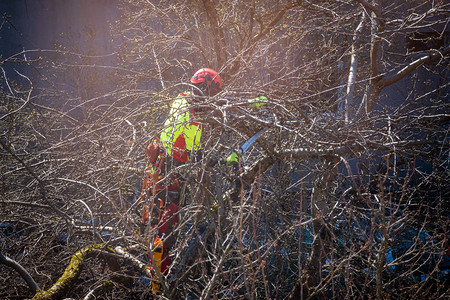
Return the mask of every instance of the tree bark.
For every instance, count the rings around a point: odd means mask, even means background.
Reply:
[[[349,113],[350,105],[354,102],[353,99],[354,86],[355,84],[358,67],[358,57],[357,50],[360,38],[361,30],[362,32],[364,21],[365,23],[365,17],[366,15],[363,11],[362,15],[361,20],[355,31],[353,38],[351,57],[349,72],[347,83],[347,94],[345,99],[344,112],[344,118],[345,122],[349,122]]]
[[[202,0],[204,6],[207,14],[214,41],[214,48],[217,61],[216,69],[220,70],[224,66],[227,60],[227,55],[225,51],[226,47],[224,33],[222,27],[220,27],[217,13],[214,2],[211,0]]]

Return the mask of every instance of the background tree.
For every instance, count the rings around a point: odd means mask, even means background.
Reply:
[[[143,150],[150,139],[161,131],[168,104],[179,92],[190,88],[185,84],[196,69],[205,66],[218,70],[226,83],[223,93],[203,103],[213,109],[204,118],[204,160],[189,163],[179,171],[188,181],[185,195],[172,268],[167,277],[160,277],[165,298],[289,298],[327,297],[334,298],[437,298],[445,295],[448,282],[448,130],[448,5],[438,1],[269,1],[202,1],[191,2],[122,1],[123,16],[113,27],[119,45],[120,65],[108,66],[108,90],[94,79],[100,76],[93,73],[90,93],[77,89],[73,94],[49,88],[37,92],[30,78],[22,74],[22,82],[13,82],[4,75],[1,122],[2,192],[2,253],[20,263],[33,277],[41,289],[48,289],[62,274],[70,258],[76,263],[76,253],[85,255],[81,281],[71,283],[71,292],[63,291],[67,296],[92,295],[100,291],[111,297],[135,297],[151,289],[138,283],[147,275],[138,261],[146,263],[151,250],[139,225],[139,216],[135,211],[143,170]],[[99,57],[60,50],[50,63],[85,78],[98,68]],[[238,176],[221,163],[211,167],[210,159],[225,157],[256,132],[269,128],[242,160]],[[259,109],[249,108],[245,99],[267,94],[270,103]],[[8,297],[25,294],[25,287],[18,285],[1,290]],[[26,63],[21,54],[2,60],[3,75],[8,64]],[[5,280],[19,282],[16,272],[3,270]],[[104,282],[110,282],[108,292],[99,286]],[[225,107],[216,104],[227,99]],[[130,258],[122,249],[136,256]]]

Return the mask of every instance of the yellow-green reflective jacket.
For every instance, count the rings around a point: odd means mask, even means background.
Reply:
[[[195,111],[189,108],[189,104],[187,100],[188,97],[193,96],[189,91],[184,93],[180,93],[175,100],[171,103],[168,117],[164,124],[164,129],[161,133],[161,141],[166,150],[168,155],[173,157],[173,159],[183,162],[188,161],[188,151],[198,151],[201,147],[202,125],[198,122],[198,118]]]

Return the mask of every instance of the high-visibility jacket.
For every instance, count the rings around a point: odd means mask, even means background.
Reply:
[[[198,118],[195,111],[189,108],[189,104],[186,98],[194,96],[189,91],[184,93],[180,93],[175,100],[171,103],[169,115],[164,125],[164,129],[161,133],[161,141],[166,150],[168,155],[181,162],[187,162],[189,158],[188,155],[189,155],[188,151],[196,151],[200,150],[201,146],[202,124],[198,123]]]

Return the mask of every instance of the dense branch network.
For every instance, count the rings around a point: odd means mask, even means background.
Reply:
[[[20,60],[24,52],[0,61],[3,77],[0,95],[0,228],[1,262],[11,267],[0,269],[0,297],[36,296],[86,297],[136,298],[152,292],[152,282],[162,284],[160,296],[175,299],[189,296],[195,299],[246,297],[251,298],[370,298],[438,298],[444,294],[448,257],[445,253],[448,233],[449,166],[448,113],[448,45],[414,53],[403,46],[405,37],[421,28],[447,30],[444,13],[448,6],[430,7],[418,0],[384,6],[378,1],[201,1],[179,1],[170,6],[154,1],[123,1],[123,18],[112,27],[120,44],[117,65],[107,68],[96,62],[99,57],[79,54],[75,51],[54,52],[49,65],[38,58],[51,52],[26,51],[37,70],[54,72],[52,78],[65,78],[71,85],[61,91],[55,81],[42,88],[29,76],[21,82],[8,79],[15,73],[8,66],[31,63]],[[187,83],[193,70],[203,66],[216,68],[226,80],[223,91],[214,97],[199,97],[196,105],[202,108],[203,137],[202,155],[166,172],[166,181],[172,175],[180,176],[184,183],[179,215],[181,224],[166,239],[174,240],[173,263],[166,276],[152,271],[153,246],[149,243],[156,230],[142,224],[142,186],[146,166],[145,150],[150,140],[161,134],[170,103],[181,93],[192,89]],[[241,157],[238,166],[227,165],[223,160],[262,129],[263,133]],[[263,95],[269,98],[263,107],[251,107],[246,100]],[[391,92],[401,88],[403,97]],[[156,205],[148,198],[146,204]]]

